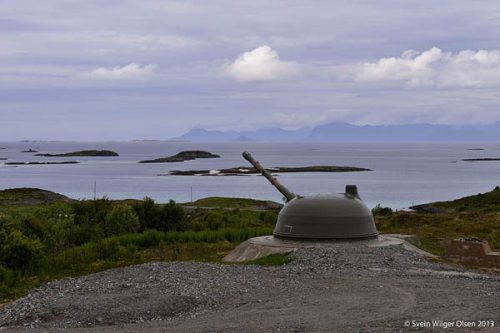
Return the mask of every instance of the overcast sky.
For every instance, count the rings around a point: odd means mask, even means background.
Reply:
[[[437,1],[433,0],[399,1],[258,1],[212,0],[208,1],[122,0],[5,0],[0,2],[0,141],[28,139],[89,140],[166,139],[180,135],[194,127],[213,129],[251,129],[269,127],[295,128],[333,122],[360,124],[438,123],[443,124],[492,123],[500,121],[500,4],[496,1]]]

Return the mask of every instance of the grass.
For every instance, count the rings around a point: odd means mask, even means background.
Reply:
[[[0,190],[0,207],[17,207],[30,206],[44,204],[44,205],[49,204],[60,202],[67,202],[72,200],[64,196],[50,191],[36,188],[16,188],[12,189]]]
[[[440,214],[429,214],[402,212],[398,212],[391,215],[381,216],[376,216],[376,222],[379,233],[396,233],[417,235],[421,242],[421,248],[436,255],[444,255],[444,248],[442,244],[444,240],[464,237],[469,236],[474,236],[489,242],[492,248],[500,249],[500,213],[496,212],[485,213],[481,212],[455,212]]]
[[[500,187],[496,186],[492,191],[485,193],[480,193],[476,195],[464,197],[456,200],[444,202],[436,202],[431,204],[432,206],[443,209],[449,212],[500,212]]]
[[[251,199],[247,198],[238,198],[216,197],[210,197],[206,198],[200,199],[192,203],[185,203],[185,205],[192,205],[200,207],[218,207],[229,208],[252,209],[257,208],[268,207],[269,203],[268,201]]]
[[[276,266],[288,264],[291,260],[290,257],[290,253],[284,253],[286,254],[278,253],[277,254],[273,254],[263,257],[254,260],[246,261],[242,264],[249,265],[270,266]]]

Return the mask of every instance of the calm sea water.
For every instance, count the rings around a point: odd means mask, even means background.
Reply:
[[[379,204],[396,208],[404,208],[414,204],[440,200],[447,200],[488,191],[500,183],[500,162],[461,162],[462,158],[489,157],[500,157],[500,143],[278,143],[198,143],[145,141],[141,142],[109,142],[89,143],[67,142],[30,142],[0,143],[0,158],[6,158],[10,161],[49,161],[76,160],[82,163],[70,165],[7,166],[0,160],[0,189],[19,187],[37,187],[61,193],[73,198],[92,198],[96,180],[98,197],[105,196],[115,199],[151,197],[160,202],[165,202],[171,199],[181,202],[191,201],[191,188],[194,200],[209,196],[245,197],[281,201],[283,197],[261,176],[208,177],[204,176],[157,176],[170,170],[196,170],[248,166],[248,162],[241,157],[242,151],[247,150],[266,167],[282,166],[338,165],[371,168],[372,172],[326,173],[301,173],[280,175],[279,180],[294,192],[302,195],[343,192],[345,184],[357,184],[362,197],[369,207]],[[220,159],[202,159],[177,163],[139,164],[139,160],[168,156],[182,151],[193,149],[205,150],[221,155]],[[110,149],[119,153],[120,157],[91,157],[57,158],[37,157],[20,151],[31,148],[43,153],[59,153],[87,149]],[[471,148],[484,148],[484,150],[467,150]]]

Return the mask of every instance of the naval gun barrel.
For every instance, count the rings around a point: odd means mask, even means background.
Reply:
[[[275,187],[278,191],[284,195],[288,202],[296,197],[296,195],[290,191],[277,180],[270,172],[263,168],[261,164],[256,160],[255,160],[249,152],[246,151],[241,155],[249,162]]]

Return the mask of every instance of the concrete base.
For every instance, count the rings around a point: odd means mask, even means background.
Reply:
[[[380,235],[376,238],[367,240],[345,241],[320,241],[294,240],[277,238],[273,236],[264,236],[252,238],[242,243],[222,259],[227,262],[240,262],[252,260],[278,253],[290,253],[300,248],[315,247],[328,247],[333,244],[337,245],[343,243],[352,243],[354,242],[360,246],[373,247],[400,246],[408,250],[416,252],[424,256],[435,258],[435,256],[412,245],[418,243],[418,239],[414,236],[410,235],[390,234]]]

